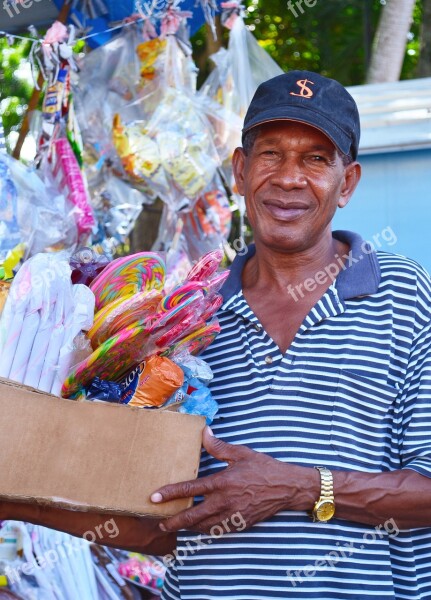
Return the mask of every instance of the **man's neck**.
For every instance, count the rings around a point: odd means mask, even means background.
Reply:
[[[329,273],[332,282],[335,279],[344,261],[343,256],[349,252],[350,246],[330,236],[321,239],[314,247],[295,253],[277,252],[256,242],[256,254],[245,264],[242,280],[244,290],[251,289],[266,291],[274,291],[285,292],[288,286],[301,284],[310,278],[314,280],[319,272]]]

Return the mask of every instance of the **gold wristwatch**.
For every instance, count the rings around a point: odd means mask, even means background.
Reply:
[[[335,508],[333,484],[333,477],[331,471],[325,467],[317,466],[315,468],[320,472],[321,484],[321,491],[319,499],[315,503],[312,513],[313,519],[314,521],[327,522],[335,515]]]

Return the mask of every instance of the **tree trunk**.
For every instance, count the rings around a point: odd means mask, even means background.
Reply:
[[[395,81],[399,80],[404,58],[407,39],[407,35],[409,31],[415,4],[415,0],[386,0],[386,4],[383,8],[375,37],[372,57],[367,79],[367,83],[378,83]]]
[[[418,67],[418,77],[431,77],[431,0],[423,0],[423,9],[421,31],[421,45],[419,62]]]

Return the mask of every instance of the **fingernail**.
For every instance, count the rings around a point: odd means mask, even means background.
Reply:
[[[212,430],[209,426],[206,426],[207,432],[209,435],[214,437],[214,434]]]
[[[164,532],[166,532],[167,531],[165,525],[163,523],[159,523],[159,528]]]
[[[158,503],[162,501],[163,499],[162,495],[161,494],[157,492],[158,493],[153,493],[151,496],[151,501],[155,503]]]

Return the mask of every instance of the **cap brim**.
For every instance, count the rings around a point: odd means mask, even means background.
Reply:
[[[322,115],[307,107],[298,107],[290,106],[289,110],[279,111],[274,115],[274,109],[269,109],[259,114],[259,116],[251,119],[242,131],[242,139],[244,138],[244,134],[256,126],[271,122],[284,121],[291,121],[303,123],[311,126],[319,130],[326,135],[341,152],[346,155],[350,154],[352,141],[348,135],[336,124],[331,120],[322,118]]]

